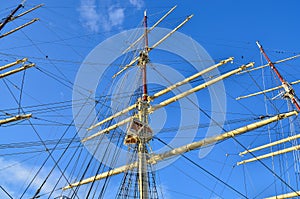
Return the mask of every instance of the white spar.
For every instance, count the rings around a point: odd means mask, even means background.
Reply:
[[[44,4],[40,4],[36,6],[20,14],[16,16],[14,16],[8,21],[12,21],[29,13],[43,6],[44,6]]]
[[[0,125],[5,124],[12,122],[17,121],[24,119],[28,119],[31,118],[32,114],[26,114],[24,115],[18,115],[8,118],[1,120],[0,121]]]
[[[12,30],[1,35],[0,34],[0,38],[2,38],[11,34],[29,25],[30,25],[35,22],[39,20],[39,18],[35,18],[30,21]]]
[[[19,59],[14,62],[10,63],[0,67],[0,71],[4,70],[11,67],[16,65],[22,63],[26,62],[28,59],[26,58],[22,58],[24,59]]]
[[[242,156],[246,154],[251,152],[251,153],[256,151],[271,147],[282,143],[289,142],[293,140],[298,139],[300,138],[300,134],[296,134],[298,135],[291,136],[277,141],[269,143],[270,144],[267,144],[251,149],[244,151],[238,154],[241,156]]]
[[[290,57],[274,62],[273,63],[273,64],[277,64],[285,62],[296,58],[300,57],[300,54]],[[269,64],[264,64],[266,65],[259,66],[252,69],[240,72],[239,74],[243,74],[244,73],[253,71],[264,68],[265,67],[269,66]]]
[[[90,177],[78,182],[70,184],[70,185],[63,187],[63,190],[66,190],[74,187],[84,185],[82,184],[87,184],[94,181],[99,180],[100,180],[109,176],[116,175],[124,172],[125,171],[133,169],[138,167],[138,163],[136,162],[128,165],[127,165],[102,173],[95,176]]]
[[[258,95],[263,94],[276,90],[283,88],[284,88],[283,85],[281,85],[276,87],[268,89],[262,91],[247,95],[243,96],[241,96],[235,99],[238,100],[248,98],[253,96],[257,96]],[[292,85],[300,83],[300,80],[296,80],[298,81],[291,82],[290,85]]]
[[[0,74],[0,78],[2,78],[16,73],[27,69],[32,67],[36,65],[33,63],[32,64],[28,64],[24,65],[21,67],[7,72]]]
[[[136,108],[136,104],[135,104],[133,105],[132,105],[123,110],[118,112],[111,116],[93,125],[86,130],[91,130],[111,120],[124,114]]]
[[[83,139],[82,138],[82,142],[85,142],[92,139],[105,133],[107,133],[112,130],[118,128],[118,127],[123,125],[131,121],[134,117],[135,116],[130,116],[132,117],[129,117],[113,125],[109,126],[109,127],[99,131],[96,133]]]
[[[298,146],[295,146],[284,149],[274,152],[273,152],[259,156],[249,159],[238,162],[237,165],[241,165],[247,163],[252,162],[263,159],[275,156],[286,153],[297,150],[300,150],[300,145],[296,145]]]
[[[155,48],[169,37],[179,29],[193,17],[193,13],[192,15],[189,15],[184,21],[171,31],[167,34],[161,39],[153,45],[150,49],[151,50]]]

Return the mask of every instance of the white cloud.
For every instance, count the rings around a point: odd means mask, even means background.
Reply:
[[[111,26],[115,26],[122,25],[124,20],[124,9],[122,8],[117,8],[111,7],[109,10],[108,17],[109,15],[109,21],[111,25]]]
[[[122,27],[125,17],[125,8],[129,5],[133,5],[137,10],[141,9],[144,5],[144,0],[135,0],[123,1],[119,1],[112,3],[112,1],[102,0],[81,0],[80,6],[78,10],[80,14],[80,18],[82,25],[90,31],[94,32],[98,32],[101,28],[108,31],[115,27],[119,28]]]
[[[27,186],[38,170],[40,165],[34,165],[26,163],[8,159],[0,157],[0,185],[14,198],[19,198]],[[27,192],[28,194],[24,195],[23,198],[32,198],[35,192],[40,186],[48,174],[51,169],[50,167],[44,167],[39,174],[35,179]],[[40,194],[47,194],[40,198],[48,198],[47,192],[48,194],[52,191],[60,176],[60,172],[58,170],[54,170],[43,187]],[[110,184],[106,193],[107,198],[113,198],[115,197],[119,187],[119,180],[115,179],[114,182],[112,178],[113,183]],[[83,188],[78,190],[77,194],[78,198],[86,198],[86,189]],[[9,199],[8,195],[6,194],[0,189],[0,199]],[[61,190],[57,190],[52,194],[51,199],[58,196],[63,193]],[[56,189],[60,188],[66,185],[66,181],[62,178]],[[64,176],[69,176],[66,172]],[[100,195],[100,191],[95,194]],[[70,192],[67,190],[66,195]],[[90,185],[85,185],[88,187]]]
[[[137,8],[137,9],[141,9],[144,5],[144,1],[142,0],[129,0],[130,4],[131,4]]]
[[[15,198],[19,197],[25,188],[29,183],[34,175],[39,169],[37,166],[27,165],[14,160],[10,160],[2,158],[0,158],[0,184],[5,187],[8,192]],[[44,168],[41,172],[35,179],[30,187],[33,192],[37,190],[40,186],[49,172],[49,168]],[[53,173],[45,185],[42,189],[43,193],[51,192],[56,181],[59,177],[58,173]],[[28,196],[29,198],[33,196]]]
[[[97,32],[99,31],[100,17],[96,10],[96,1],[94,0],[81,0],[81,4],[79,9],[80,15],[83,25],[93,32]]]

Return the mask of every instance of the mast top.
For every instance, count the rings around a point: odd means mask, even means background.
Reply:
[[[256,41],[257,46],[260,48],[262,48],[262,47],[259,42],[260,41]]]

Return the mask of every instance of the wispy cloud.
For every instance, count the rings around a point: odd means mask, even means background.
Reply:
[[[113,26],[122,25],[124,20],[124,9],[122,8],[117,8],[111,7],[109,10],[109,14],[108,12],[110,24]]]
[[[11,196],[12,194],[13,198],[16,198],[20,196],[19,190],[21,192],[25,189],[22,185],[26,187],[27,185],[30,181],[39,168],[35,166],[30,165],[26,165],[17,161],[0,158],[1,172],[0,171],[1,186],[4,186]],[[37,176],[30,187],[33,192],[37,190],[40,186],[44,180],[48,173],[46,168],[44,169],[43,169],[39,176]],[[43,188],[43,192],[51,192],[53,188],[53,185],[55,185],[55,179],[58,179],[58,174],[54,172],[52,176]],[[26,198],[28,197],[26,196],[24,197]],[[31,196],[27,196],[29,197],[33,197]],[[1,193],[0,196],[2,196]]]
[[[79,9],[82,25],[87,28],[93,32],[98,32],[100,27],[99,26],[100,20],[100,16],[97,12],[96,7],[96,1],[94,0],[81,0],[81,4]]]
[[[101,24],[100,24],[105,31],[109,31],[110,30],[114,27],[121,27],[123,23],[125,17],[124,10],[126,9],[122,8],[118,7],[118,8],[114,6],[111,6],[108,10],[105,16],[101,16],[102,19]]]
[[[134,9],[139,10],[144,6],[144,0],[140,0],[118,1],[113,3],[111,1],[103,0],[81,0],[80,6],[79,8],[80,18],[82,25],[90,31],[97,32],[101,29],[108,31],[115,27],[120,28],[122,27],[125,17],[126,11],[126,7],[131,5],[134,6]]]
[[[138,9],[141,9],[144,5],[144,1],[142,0],[129,0],[130,4],[134,6]]]

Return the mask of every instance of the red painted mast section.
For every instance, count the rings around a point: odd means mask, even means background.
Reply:
[[[271,61],[265,52],[263,48],[259,43],[258,40],[256,43],[258,46],[261,52],[264,56],[272,70],[275,72],[281,82],[283,87],[285,90],[287,95],[295,106],[296,106],[297,110],[300,111],[300,106],[298,102],[295,97],[296,96],[293,89],[289,83],[282,77],[280,73],[275,66]]]
[[[147,101],[148,96],[147,85],[147,73],[146,66],[148,58],[148,38],[147,21],[147,15],[145,10],[144,15],[144,25],[145,33],[144,31],[145,43],[145,48],[143,54],[145,55],[145,59],[142,64],[143,80],[143,101]]]

